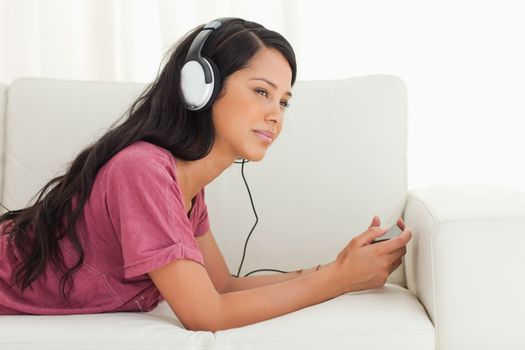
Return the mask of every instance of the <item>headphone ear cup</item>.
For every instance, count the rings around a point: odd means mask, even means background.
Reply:
[[[210,67],[212,68],[213,76],[213,90],[208,102],[206,104],[201,110],[205,110],[211,107],[219,93],[221,88],[222,83],[221,78],[220,72],[217,66],[213,61],[203,57],[202,59],[209,63]]]

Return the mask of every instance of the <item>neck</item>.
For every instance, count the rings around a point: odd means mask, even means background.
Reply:
[[[214,146],[208,155],[201,159],[193,161],[176,160],[177,170],[177,177],[183,198],[186,204],[191,204],[192,199],[207,185],[213,181],[217,177],[235,161],[236,157],[228,156],[223,152],[219,152],[215,146]]]

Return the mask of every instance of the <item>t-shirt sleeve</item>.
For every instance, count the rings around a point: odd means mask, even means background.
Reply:
[[[106,202],[110,219],[116,233],[120,240],[124,262],[124,275],[127,279],[142,275],[161,267],[177,259],[189,259],[204,265],[203,257],[198,247],[191,224],[187,216],[180,191],[176,183],[175,169],[169,158],[155,155],[148,156],[128,154],[113,161],[107,173],[106,188]],[[202,213],[202,230],[207,223],[207,210]]]

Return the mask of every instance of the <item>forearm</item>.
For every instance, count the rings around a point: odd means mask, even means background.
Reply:
[[[336,275],[335,266],[330,265],[325,268],[315,272],[306,273],[295,278],[260,287],[220,294],[221,325],[215,330],[228,329],[247,325],[273,318],[334,298],[341,294],[340,288],[335,282]]]
[[[255,276],[237,277],[232,277],[228,286],[224,292],[229,292],[240,291],[260,287],[278,283],[290,280],[306,275],[313,273],[317,267],[313,267],[308,269],[303,269],[300,273],[296,271],[285,273],[280,273],[264,275]],[[325,265],[320,265],[319,270],[327,268],[329,264]]]

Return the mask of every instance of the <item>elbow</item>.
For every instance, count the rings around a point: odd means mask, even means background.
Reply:
[[[191,331],[198,332],[200,331],[205,332],[216,332],[221,329],[217,327],[211,326],[195,326],[193,327],[186,327],[186,329]]]
[[[217,331],[226,329],[222,324],[218,322],[213,322],[205,321],[203,322],[194,322],[186,324],[183,323],[183,324],[187,330],[194,331],[217,332]]]
[[[187,330],[194,331],[202,331],[215,332],[229,328],[225,324],[224,320],[225,320],[224,316],[219,307],[210,307],[201,309],[200,311],[207,310],[204,312],[197,312],[192,314],[184,320],[180,320],[183,325]]]

